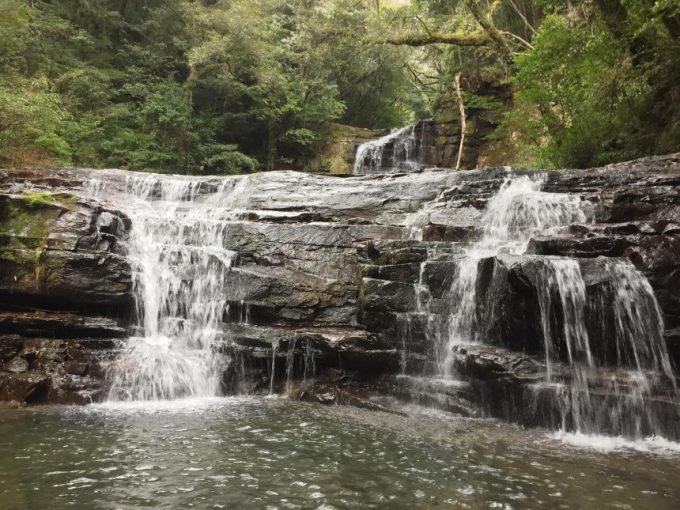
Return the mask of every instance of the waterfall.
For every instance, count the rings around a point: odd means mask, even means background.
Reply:
[[[299,343],[297,338],[294,337],[283,342],[279,338],[272,346],[272,354],[269,375],[269,395],[276,395],[277,369],[276,371],[277,358],[281,355],[285,365],[285,371],[280,375],[285,379],[284,394],[291,395],[294,388],[294,378],[301,375],[302,384],[315,380],[317,375],[316,358],[316,351],[315,347],[310,339],[302,339]],[[281,352],[282,342],[286,348],[285,352]]]
[[[584,279],[579,260],[564,257],[542,256],[524,256],[531,237],[542,235],[555,235],[570,224],[587,223],[593,216],[592,204],[572,195],[542,192],[546,175],[508,177],[494,196],[488,202],[481,220],[482,231],[477,241],[465,247],[461,256],[455,258],[451,284],[444,298],[449,310],[439,316],[439,326],[426,329],[436,349],[436,376],[451,379],[457,375],[453,369],[456,353],[463,345],[495,343],[489,336],[489,322],[493,322],[496,311],[479,294],[481,262],[509,255],[514,257],[507,260],[527,261],[537,268],[535,287],[537,292],[545,369],[542,382],[529,385],[535,413],[540,414],[540,409],[557,409],[561,428],[589,434],[605,432],[639,438],[651,434],[661,435],[663,423],[670,420],[663,403],[677,401],[678,393],[671,363],[663,337],[663,320],[651,286],[646,278],[626,258],[595,261],[602,275],[588,284]],[[427,309],[428,317],[436,317],[442,303],[431,308],[424,292],[422,274],[416,287],[417,315]],[[408,237],[416,237],[409,223]],[[500,289],[491,287],[492,294]]]
[[[128,256],[133,268],[136,311],[136,333],[126,341],[121,354],[107,372],[108,400],[154,400],[217,395],[219,387],[220,368],[216,348],[221,333],[220,325],[226,312],[229,289],[225,288],[225,278],[237,255],[223,247],[228,218],[235,200],[241,192],[245,179],[226,179],[216,192],[209,193],[201,189],[202,181],[152,176],[129,176],[126,180],[124,203],[132,224],[128,247]],[[99,194],[104,192],[101,186],[93,185],[90,189]]]
[[[661,313],[650,283],[633,265],[630,261],[609,261],[608,265],[613,277],[614,287],[613,302],[608,303],[613,311],[615,326],[613,331],[616,347],[616,361],[618,365],[635,367],[639,371],[660,368],[667,377],[674,381],[672,366],[663,338],[664,325]],[[609,305],[602,303],[603,308]]]
[[[477,303],[476,289],[479,263],[482,259],[504,253],[516,255],[523,254],[531,238],[537,235],[555,233],[561,228],[573,223],[584,223],[592,213],[590,204],[577,197],[564,194],[544,193],[541,189],[546,179],[545,175],[534,176],[507,177],[498,192],[489,200],[482,218],[482,234],[480,239],[465,249],[463,256],[458,261],[455,276],[448,294],[450,308],[444,336],[438,340],[439,354],[437,362],[439,375],[451,377],[454,347],[464,343],[481,341],[480,333],[483,329],[477,323],[476,313]]]
[[[418,167],[422,140],[416,135],[416,123],[397,130],[378,139],[365,142],[358,147],[355,158],[353,173],[361,175],[408,171],[413,170]]]
[[[551,259],[546,260],[543,275],[545,285],[539,286],[539,301],[541,313],[541,321],[544,343],[546,370],[546,379],[547,383],[552,383],[552,362],[555,358],[553,341],[557,333],[552,331],[551,318],[553,314],[552,305],[552,291],[556,291],[559,298],[558,305],[563,315],[562,326],[562,337],[567,351],[569,364],[573,366],[585,356],[586,366],[593,367],[593,358],[586,328],[586,293],[585,284],[577,261],[569,259]]]
[[[540,294],[541,313],[545,343],[545,360],[547,371],[544,382],[534,386],[536,400],[546,395],[557,402],[562,430],[574,430],[580,433],[595,434],[606,431],[638,438],[650,434],[661,435],[665,418],[653,403],[655,396],[667,394],[671,400],[677,399],[678,393],[670,360],[663,338],[663,324],[659,308],[650,285],[646,278],[626,259],[606,261],[606,270],[612,277],[607,291],[591,302],[586,296],[586,287],[577,260],[547,257],[545,269],[545,288]],[[559,350],[566,350],[568,374],[555,375],[551,369],[553,364],[560,361]],[[551,320],[557,313],[563,316],[560,331],[554,331]],[[590,313],[601,331],[589,330],[587,317]],[[603,344],[594,343],[591,333],[597,333]],[[606,349],[612,339],[613,347]]]
[[[651,284],[627,259],[586,259],[526,254],[532,237],[560,234],[573,224],[588,224],[594,217],[593,204],[575,195],[545,192],[546,174],[514,175],[509,175],[489,199],[483,211],[472,211],[472,218],[481,217],[478,230],[466,229],[463,243],[427,242],[430,217],[449,207],[453,190],[442,187],[434,201],[404,216],[401,246],[415,248],[408,272],[414,295],[410,309],[399,308],[395,332],[402,349],[400,363],[402,381],[418,366],[423,392],[435,387],[446,388],[446,406],[457,400],[456,392],[464,386],[469,396],[474,390],[474,380],[457,381],[464,349],[476,349],[483,355],[495,349],[521,351],[534,371],[521,383],[525,409],[514,410],[542,416],[533,421],[587,433],[611,433],[637,437],[662,432],[661,423],[672,423],[672,404],[678,400],[675,378],[663,337],[663,321]],[[225,284],[233,273],[238,254],[224,248],[231,240],[230,224],[243,217],[242,200],[256,197],[248,177],[213,179],[129,174],[121,191],[120,179],[110,190],[105,182],[90,182],[89,193],[100,198],[114,192],[116,205],[130,218],[131,227],[125,248],[132,267],[136,309],[134,330],[106,374],[109,400],[155,400],[217,395],[226,363],[221,356],[225,316],[252,323],[242,292]],[[269,367],[269,392],[296,393],[302,383],[315,378],[320,346],[324,345],[308,332],[298,331],[273,343]],[[520,340],[503,330],[511,321],[531,323]],[[517,317],[509,317],[517,301],[525,301]],[[522,282],[512,289],[509,275]]]

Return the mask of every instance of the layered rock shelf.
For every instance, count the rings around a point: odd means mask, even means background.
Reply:
[[[481,260],[477,285],[478,313],[487,330],[485,346],[459,347],[450,354],[455,370],[468,382],[460,387],[438,387],[434,379],[416,382],[420,376],[435,373],[436,352],[428,314],[447,314],[445,296],[455,277],[463,248],[483,235],[480,221],[487,203],[509,175],[536,175],[538,171],[497,168],[456,172],[435,168],[414,173],[353,177],[326,177],[286,171],[232,178],[231,213],[224,231],[223,248],[235,253],[234,263],[225,273],[226,310],[221,320],[218,351],[224,358],[221,389],[223,393],[283,391],[284,386],[300,398],[327,403],[340,401],[382,406],[373,396],[419,400],[457,412],[503,415],[499,401],[522,400],[546,370],[538,302],[540,261],[547,256],[568,256],[578,261],[589,300],[596,300],[615,273],[603,270],[608,261],[627,259],[648,278],[663,315],[665,341],[674,363],[680,366],[680,154],[585,170],[548,171],[542,191],[572,195],[590,206],[588,218],[553,234],[532,237],[526,255],[500,255]],[[118,170],[66,169],[12,169],[0,171],[0,400],[28,403],[87,403],[104,397],[107,370],[127,338],[135,335],[134,267],[129,258],[129,237],[135,218],[119,201],[132,179],[150,177]],[[217,193],[225,184],[225,178],[157,177],[192,183],[194,198]],[[598,317],[588,317],[598,356],[605,360],[615,355],[605,333],[596,333]],[[674,414],[676,404],[665,402],[663,413]],[[422,307],[422,293],[429,295],[427,314]],[[537,399],[541,413],[554,413]],[[304,381],[317,380],[316,389]]]

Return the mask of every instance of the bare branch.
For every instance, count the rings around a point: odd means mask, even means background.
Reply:
[[[515,34],[510,32],[502,31],[501,33],[506,36],[508,36],[512,37],[516,39],[523,44],[529,49],[534,49],[533,45],[521,37]]]
[[[431,90],[435,90],[439,82],[437,78],[433,77],[429,77],[421,73],[421,75],[407,63],[404,63],[404,66],[403,66],[411,77],[411,79],[419,85],[423,89]],[[425,78],[430,80],[430,82],[426,83],[421,76],[424,76]]]
[[[515,0],[508,0],[515,11],[520,17],[526,26],[534,36],[538,33],[537,32],[535,28],[531,25],[527,18],[514,1]]]
[[[461,162],[463,151],[465,138],[466,124],[465,110],[464,105],[460,84],[461,73],[459,72],[455,75],[454,82],[454,87],[458,101],[459,106],[461,127],[460,141],[455,170],[459,170]]]
[[[386,39],[384,43],[393,45],[424,46],[434,44],[447,44],[462,47],[484,46],[492,42],[497,46],[503,56],[507,59],[511,59],[511,51],[503,35],[495,25],[492,18],[494,13],[500,5],[502,0],[494,0],[487,9],[483,11],[478,0],[464,0],[466,6],[479,24],[481,28],[473,31],[439,32],[432,32],[417,15],[416,18],[424,27],[426,34],[417,34],[397,35]]]
[[[420,23],[421,24],[428,35],[432,35],[432,33],[431,31],[421,17],[416,15],[415,17]]]

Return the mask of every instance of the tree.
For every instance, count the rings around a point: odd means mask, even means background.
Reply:
[[[644,155],[680,150],[680,105],[677,100],[680,89],[680,45],[673,31],[672,16],[662,2],[633,2],[624,4],[616,0],[597,0],[594,5],[583,3],[571,8],[554,1],[548,5],[552,13],[541,26],[532,48],[517,58],[518,71],[513,81],[517,88],[514,108],[506,120],[505,129],[520,141],[519,150],[545,165],[584,167],[629,159]]]

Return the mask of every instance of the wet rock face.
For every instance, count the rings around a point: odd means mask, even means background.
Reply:
[[[570,388],[564,384],[571,376],[571,369],[566,364],[556,363],[552,365],[553,383],[546,383],[544,378],[546,369],[544,358],[522,352],[480,344],[472,344],[456,348],[453,357],[456,370],[470,376],[469,385],[464,394],[475,403],[479,413],[530,426],[537,426],[553,428],[571,428],[574,416],[563,407]],[[610,414],[605,412],[601,416],[601,428],[612,434],[634,435],[639,432],[645,435],[655,434],[655,429],[643,418],[637,427],[613,418],[618,413],[631,416],[654,415],[665,425],[664,436],[676,439],[680,437],[680,423],[677,419],[680,409],[678,403],[666,398],[653,399],[644,403],[644,413],[641,413],[640,404],[635,398],[622,399],[618,392],[636,384],[619,371],[603,369],[592,382],[591,405],[616,411]]]
[[[28,302],[56,309],[85,308],[97,307],[117,309],[126,314],[130,304],[131,280],[129,264],[125,258],[124,241],[131,221],[120,212],[104,210],[101,206],[64,192],[52,194],[35,191],[18,193],[0,193],[0,300],[12,302]]]
[[[547,341],[555,358],[567,363],[570,355],[574,360],[585,359],[587,354],[570,345],[565,337],[568,324],[575,317],[565,317],[559,301],[564,298],[550,281],[555,278],[549,259],[532,256],[509,256],[504,255],[480,260],[476,292],[477,308],[477,322],[483,338],[490,344],[506,348],[516,352],[544,355]],[[579,317],[590,344],[593,361],[599,365],[635,368],[635,361],[627,348],[616,341],[617,336],[615,318],[611,310],[615,305],[622,275],[612,267],[617,264],[625,264],[625,259],[599,257],[576,259],[578,270],[583,280],[583,315]],[[649,304],[643,302],[651,296],[642,294],[631,297],[640,309]],[[649,330],[644,333],[652,336],[655,331]],[[551,335],[546,339],[546,327]],[[648,312],[654,312],[651,303]]]
[[[677,222],[680,199],[680,156],[674,155],[662,158],[653,158],[591,170],[566,170],[550,172],[543,189],[548,192],[573,194],[593,205],[594,222],[572,226],[550,236],[540,236],[530,239],[526,256],[488,258],[479,262],[479,278],[477,284],[477,321],[486,340],[497,345],[522,352],[543,353],[544,343],[538,295],[544,281],[542,256],[564,256],[576,259],[586,281],[587,299],[602,300],[602,295],[611,295],[611,274],[605,263],[609,259],[628,259],[649,279],[662,312],[668,346],[676,366],[680,366],[675,332],[680,320],[678,241]],[[434,206],[420,222],[422,241],[396,242],[375,241],[362,253],[361,322],[371,331],[385,331],[399,345],[404,319],[404,310],[416,302],[424,286],[429,310],[446,314],[446,296],[459,269],[456,254],[466,242],[479,236],[479,220],[488,199],[499,187],[504,172],[496,170],[460,172],[458,180],[435,200],[443,207]],[[587,317],[589,335],[596,345],[595,354],[605,361],[613,357],[611,340],[596,317]],[[413,312],[408,319],[409,338],[424,338],[422,317]],[[415,358],[433,347],[422,340],[408,346],[409,355]],[[561,330],[562,317],[552,317],[552,331]],[[450,232],[449,242],[443,242],[442,232]],[[564,346],[558,346],[560,358],[566,356]],[[430,320],[429,329],[431,338],[433,326]]]
[[[402,175],[338,178],[288,172],[263,173],[249,176],[224,236],[224,248],[238,252],[233,268],[226,272],[229,311],[223,316],[222,351],[233,362],[224,370],[223,385],[226,392],[269,391],[272,366],[279,386],[287,384],[286,372],[296,379],[309,378],[311,371],[346,370],[368,377],[405,370],[420,373],[431,368],[437,347],[430,342],[437,327],[420,308],[427,299],[428,313],[447,314],[446,296],[457,273],[462,249],[482,234],[480,220],[488,200],[499,189],[508,173],[504,168],[456,172],[434,170]],[[115,189],[124,190],[129,172],[81,170],[8,170],[0,182],[0,399],[28,402],[82,402],[100,397],[106,365],[115,355],[119,340],[131,334],[133,278],[126,248],[133,220],[104,195],[95,200],[88,190],[93,176],[105,180]],[[628,259],[648,277],[663,313],[665,337],[677,365],[680,360],[680,157],[674,155],[590,170],[550,171],[543,191],[573,194],[593,204],[594,223],[573,226],[555,235],[532,238],[526,256],[485,258],[479,262],[478,319],[499,353],[488,352],[466,362],[469,353],[458,353],[456,364],[477,377],[505,387],[524,379],[499,376],[518,351],[539,356],[543,348],[538,299],[542,255],[575,257],[594,297],[606,282],[603,257]],[[222,178],[197,178],[197,196],[218,191]],[[397,393],[404,391],[402,382],[388,385]],[[607,340],[590,325],[601,346]],[[318,390],[313,398],[322,400],[327,392]],[[605,346],[597,356],[610,356]],[[459,397],[451,392],[446,398],[451,402]]]
[[[0,187],[0,399],[30,403],[86,403],[97,399],[101,389],[103,374],[101,362],[112,357],[116,340],[127,335],[126,318],[131,312],[131,275],[124,244],[131,221],[121,212],[107,209],[68,191],[71,187],[78,188],[79,182],[65,173],[11,171]]]

